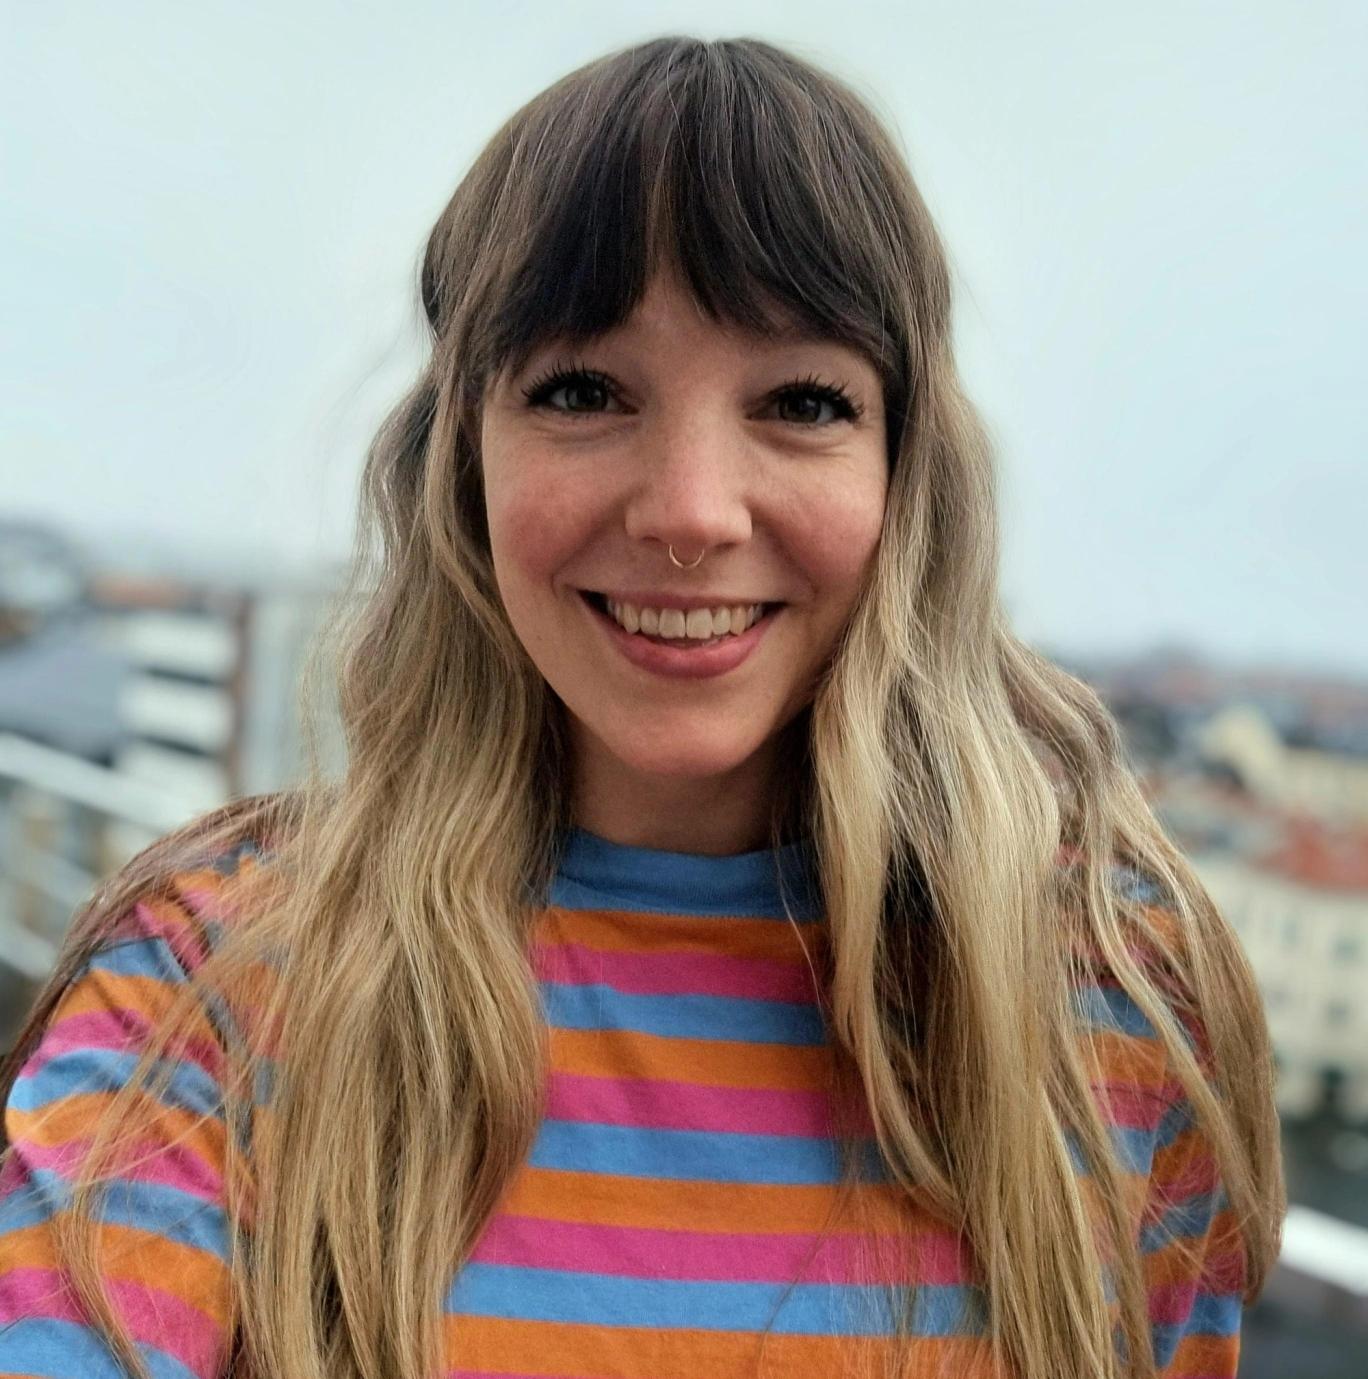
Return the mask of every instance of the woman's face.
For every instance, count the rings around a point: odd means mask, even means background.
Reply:
[[[777,734],[810,700],[815,679],[846,622],[880,534],[887,488],[885,424],[879,376],[863,354],[828,340],[797,337],[777,340],[740,333],[708,319],[670,276],[656,278],[631,319],[578,350],[556,341],[536,350],[521,371],[496,379],[485,399],[481,445],[489,531],[499,591],[513,627],[534,663],[569,711],[573,748],[580,770],[633,794],[663,778],[725,778],[764,756]],[[743,609],[764,605],[760,620],[738,636],[719,613],[709,622],[701,610]],[[600,595],[613,600],[626,627],[605,611]]]

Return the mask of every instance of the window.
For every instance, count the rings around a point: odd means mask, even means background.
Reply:
[[[1330,1000],[1326,1006],[1326,1022],[1329,1027],[1335,1029],[1341,1029],[1348,1025],[1350,1016],[1350,1007],[1348,1002],[1344,1000]]]
[[[1359,935],[1355,933],[1341,933],[1337,938],[1333,946],[1332,957],[1337,962],[1355,962],[1359,960],[1361,952]]]

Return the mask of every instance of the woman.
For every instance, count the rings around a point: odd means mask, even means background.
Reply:
[[[769,44],[668,38],[609,56],[565,77],[514,115],[476,160],[431,234],[420,278],[432,355],[368,458],[365,514],[382,537],[377,569],[361,557],[339,679],[349,758],[343,779],[235,804],[143,852],[81,916],[9,1062],[0,1258],[0,1371],[48,1375],[541,1376],[1019,1375],[1034,1379],[1235,1374],[1240,1306],[1258,1294],[1276,1253],[1283,1202],[1266,1024],[1239,945],[1144,803],[1095,694],[1016,641],[999,611],[991,457],[952,363],[948,268],[932,222],[888,134],[849,88]]]

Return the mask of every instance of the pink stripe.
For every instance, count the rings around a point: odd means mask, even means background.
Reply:
[[[553,1071],[548,1082],[546,1115],[549,1119],[645,1128],[824,1137],[833,1133],[828,1096],[826,1092],[713,1086],[653,1079],[603,1078]],[[872,1133],[872,1127],[866,1120],[856,1133]]]
[[[1100,1094],[1101,1108],[1117,1127],[1154,1131],[1158,1127],[1168,1109],[1168,1104],[1153,1090],[1128,1082],[1091,1083],[1094,1091]]]
[[[53,1057],[84,1049],[100,1049],[137,1055],[145,1048],[155,1028],[144,1013],[132,1008],[121,1008],[84,1012],[63,1017],[50,1026],[23,1069],[22,1076],[32,1076]],[[169,1042],[164,1056],[181,1062],[192,1062],[216,1079],[222,1075],[224,1059],[223,1050],[217,1043],[191,1037]]]
[[[859,1257],[860,1236],[829,1235],[809,1261],[817,1235],[729,1234],[608,1226],[497,1214],[486,1229],[472,1257],[484,1263],[602,1275],[699,1281],[780,1282],[795,1278],[801,1269],[804,1280],[844,1284],[894,1282],[896,1249],[889,1245],[886,1259]],[[909,1240],[911,1276],[926,1283],[953,1285],[969,1281],[969,1262],[966,1251],[949,1232],[921,1235]]]
[[[220,890],[203,886],[180,885],[178,889],[182,897],[193,909],[197,917],[216,922],[222,922],[224,917],[222,913],[222,895]]]
[[[1198,1282],[1200,1288],[1209,1293],[1217,1295],[1243,1294],[1247,1283],[1246,1263],[1242,1249],[1236,1248],[1210,1253],[1204,1259],[1202,1272]]]
[[[183,1144],[172,1146],[149,1140],[139,1140],[116,1161],[120,1165],[116,1176],[123,1181],[155,1184],[172,1188],[206,1201],[217,1201],[221,1197],[224,1182],[222,1174]],[[41,1146],[22,1139],[15,1141],[16,1156],[21,1155],[29,1169],[51,1171],[69,1181],[73,1180],[90,1147],[91,1139],[84,1138],[53,1146]],[[140,1160],[135,1164],[129,1164],[128,1159]]]
[[[1198,1280],[1156,1286],[1148,1292],[1148,1313],[1151,1321],[1159,1324],[1180,1325],[1189,1318],[1199,1292],[1216,1297],[1227,1296],[1241,1293],[1243,1287],[1242,1266],[1238,1255],[1227,1254]]]
[[[170,1355],[196,1375],[218,1374],[225,1357],[223,1328],[205,1313],[167,1292],[125,1282],[106,1280],[106,1288],[116,1309],[124,1319],[134,1340]],[[53,1269],[9,1268],[0,1277],[0,1325],[39,1317],[91,1327],[91,1322]]]
[[[1194,1282],[1158,1286],[1148,1293],[1148,1315],[1152,1323],[1166,1325],[1178,1325],[1188,1320],[1193,1307],[1197,1290]]]
[[[18,1151],[5,1155],[0,1161],[0,1201],[26,1185],[28,1181],[28,1175]]]
[[[572,943],[536,945],[536,969],[540,980],[573,985],[603,984],[633,994],[701,994],[809,1004],[815,1000],[812,976],[805,963],[681,951],[658,953],[637,953],[600,950]]]
[[[1194,1196],[1213,1192],[1219,1180],[1218,1168],[1213,1155],[1203,1154],[1184,1165],[1178,1175],[1169,1182],[1154,1181],[1151,1186],[1151,1194],[1146,1206],[1144,1223],[1149,1224],[1158,1219],[1168,1210]]]
[[[206,947],[196,929],[187,919],[183,910],[169,916],[158,913],[147,901],[138,901],[121,919],[114,928],[112,936],[116,939],[163,939],[180,965],[191,973],[201,966],[206,955]],[[174,897],[166,897],[163,905],[176,906]]]

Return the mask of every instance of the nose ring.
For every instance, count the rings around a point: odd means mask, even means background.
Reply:
[[[668,554],[670,559],[675,566],[682,569],[691,569],[697,567],[701,562],[705,553],[706,549],[700,550],[699,556],[692,562],[688,564],[681,563],[675,555],[673,549],[672,545],[667,547]]]

